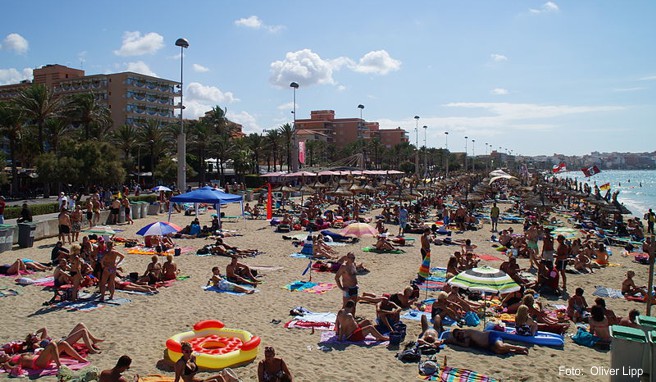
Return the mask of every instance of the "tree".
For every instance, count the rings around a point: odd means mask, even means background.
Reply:
[[[20,92],[15,101],[17,106],[24,114],[28,122],[36,126],[38,133],[39,152],[45,152],[44,129],[46,121],[51,118],[59,116],[63,109],[63,103],[61,97],[57,96],[43,84],[35,84],[30,87],[26,88]]]
[[[21,132],[23,121],[23,116],[22,111],[11,104],[2,102],[0,105],[0,133],[8,140],[9,148],[9,158],[11,162],[11,167],[12,183],[11,192],[12,196],[16,195],[18,188],[18,176],[16,158],[21,139]]]
[[[284,146],[286,149],[286,154],[287,168],[289,172],[291,168],[292,158],[292,142],[294,131],[291,124],[287,123],[279,127],[281,138],[284,142]]]
[[[187,143],[195,154],[198,164],[198,168],[200,176],[200,182],[204,184],[205,182],[205,177],[207,166],[205,161],[211,151],[212,145],[215,140],[216,135],[211,125],[205,120],[202,119],[198,121],[191,121],[188,125],[187,129],[189,140]]]
[[[110,141],[116,145],[118,149],[122,152],[127,166],[131,153],[140,145],[138,142],[140,135],[140,129],[132,125],[126,125],[121,126],[117,129],[112,132],[110,136]]]
[[[251,172],[258,174],[260,173],[260,166],[259,164],[261,155],[264,150],[265,146],[265,141],[262,136],[256,133],[252,133],[246,137],[246,144],[254,156],[253,165]]]
[[[101,139],[107,127],[112,125],[112,121],[110,112],[107,106],[98,102],[94,94],[91,91],[90,93],[76,94],[70,97],[66,106],[66,113],[74,124],[78,124],[84,129],[84,139],[89,140],[92,136],[92,130],[95,126],[95,137]]]
[[[55,117],[47,119],[44,125],[44,130],[46,134],[47,138],[46,140],[52,152],[56,155],[60,142],[68,136],[71,131],[71,126],[68,120],[62,117]]]
[[[139,131],[140,135],[139,138],[141,142],[147,145],[150,155],[150,169],[154,177],[154,170],[159,160],[164,152],[166,147],[171,147],[172,145],[168,144],[160,121],[150,119],[152,120],[146,120],[142,125]]]
[[[273,164],[273,172],[277,171],[277,160],[276,156],[279,152],[281,133],[276,129],[268,130],[265,140],[266,144],[267,158],[267,170],[270,171],[270,161],[272,158]],[[281,164],[281,171],[282,169],[282,161]]]

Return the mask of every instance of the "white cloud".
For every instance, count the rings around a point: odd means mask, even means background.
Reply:
[[[157,77],[157,74],[152,71],[147,64],[142,61],[137,61],[135,62],[130,62],[126,64],[125,64],[127,72],[128,71],[138,73],[150,76]]]
[[[284,26],[279,25],[273,26],[269,25],[265,25],[262,21],[258,16],[254,15],[246,18],[241,18],[234,21],[234,24],[238,26],[243,27],[255,29],[263,29],[269,32],[274,33],[284,29]]]
[[[32,80],[33,76],[31,68],[25,68],[21,71],[14,68],[10,68],[8,69],[0,69],[0,85],[16,84],[23,80]]]
[[[12,51],[18,54],[24,54],[28,52],[29,46],[29,42],[23,37],[19,34],[15,33],[11,33],[6,36],[2,43],[1,47],[5,50]]]
[[[551,1],[548,1],[542,5],[539,9],[530,9],[530,12],[534,14],[547,13],[558,12],[559,8],[557,4]]]
[[[294,104],[293,102],[288,102],[277,106],[278,111],[279,110],[281,110],[285,111],[289,110],[293,110]],[[297,106],[298,109],[298,103],[296,106]]]
[[[244,111],[238,113],[234,113],[229,111],[226,114],[226,116],[229,120],[242,125],[242,132],[246,134],[255,133],[261,134],[262,130],[259,126],[255,117]]]
[[[354,69],[354,71],[364,73],[370,73],[382,75],[388,74],[390,72],[399,70],[401,66],[401,61],[392,58],[386,50],[379,50],[377,51],[372,51],[365,54],[359,61],[357,65]]]
[[[459,103],[451,103],[444,105],[450,107],[472,109],[483,109],[494,115],[502,116],[509,119],[530,119],[551,118],[574,114],[587,113],[595,113],[599,112],[623,110],[623,107],[615,106],[580,106],[558,105],[517,104],[509,103],[471,103],[461,102]]]
[[[324,59],[310,49],[305,49],[294,52],[287,52],[284,60],[271,63],[271,74],[270,81],[274,86],[286,87],[294,80],[302,86],[308,86],[318,84],[338,85],[333,76],[334,72],[343,68],[347,68],[356,72],[384,75],[392,71],[400,70],[401,62],[394,59],[384,50],[372,51],[364,55],[357,63],[347,57],[339,57],[332,59]]]
[[[491,59],[496,62],[503,62],[508,60],[508,59],[505,55],[493,53],[493,54],[490,55]]]
[[[651,75],[653,76],[648,76],[640,78],[641,81],[652,81],[656,80],[656,75]]]
[[[199,64],[193,64],[192,67],[195,72],[203,73],[211,71],[210,70],[210,69]]]
[[[200,117],[217,105],[223,105],[240,101],[230,92],[224,92],[216,87],[203,85],[197,82],[192,82],[187,87],[184,94],[185,118],[196,118]]]
[[[322,59],[319,55],[313,52],[309,48],[294,52],[288,52],[283,61],[275,61],[270,65],[272,74],[269,81],[276,86],[287,87],[293,81],[299,82],[300,86],[307,86],[317,84],[334,84],[333,73],[334,65],[331,61]]]
[[[114,51],[114,54],[121,56],[134,56],[148,54],[153,54],[164,46],[164,37],[153,31],[142,36],[140,31],[135,31],[133,32],[127,31],[123,35],[122,44],[121,48]]]
[[[615,92],[632,92],[644,90],[647,89],[644,87],[632,87],[628,88],[617,88],[611,89]]]
[[[506,95],[509,93],[507,89],[501,88],[496,88],[491,90],[491,94],[498,95]]]

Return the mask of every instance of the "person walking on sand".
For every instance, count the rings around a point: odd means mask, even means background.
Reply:
[[[58,216],[59,232],[58,239],[64,243],[66,242],[66,237],[68,240],[69,245],[72,243],[71,236],[71,229],[72,227],[71,218],[66,207],[62,207]]]
[[[497,232],[498,228],[498,221],[500,214],[500,210],[496,203],[497,202],[493,202],[493,205],[490,210],[490,218],[492,227],[491,232]]]
[[[336,283],[339,289],[342,290],[343,296],[343,308],[350,299],[356,303],[357,301],[359,290],[357,278],[357,271],[355,263],[355,253],[349,252],[346,257],[346,261],[341,265],[335,276]]]
[[[561,276],[563,284],[562,289],[564,291],[566,291],[566,268],[569,256],[570,248],[565,242],[565,237],[562,235],[558,235],[557,239],[558,245],[556,252],[556,268],[559,272]]]

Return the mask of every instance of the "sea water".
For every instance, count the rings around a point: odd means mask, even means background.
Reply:
[[[603,170],[599,173],[587,179],[582,171],[570,171],[557,174],[555,175],[560,178],[576,178],[577,181],[587,183],[594,188],[594,185],[600,186],[606,183],[610,183],[612,193],[619,190],[618,201],[626,207],[635,216],[641,217],[651,208],[656,209],[656,170]],[[601,191],[602,197],[607,192]]]

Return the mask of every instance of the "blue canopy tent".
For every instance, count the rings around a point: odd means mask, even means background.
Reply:
[[[220,223],[221,214],[220,212],[221,204],[240,202],[242,214],[243,216],[243,196],[231,194],[206,186],[201,188],[182,194],[173,197],[169,200],[174,203],[194,203],[196,212],[198,209],[198,203],[205,203],[214,205],[217,212],[217,216]],[[172,204],[169,209],[169,221],[172,209]]]

